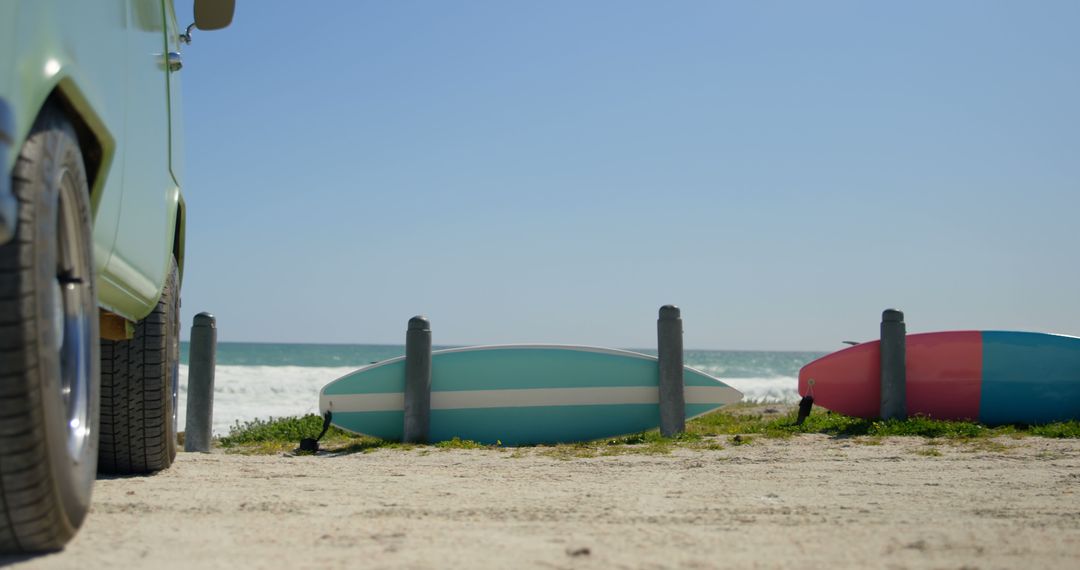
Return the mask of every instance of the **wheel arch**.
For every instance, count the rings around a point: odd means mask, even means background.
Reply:
[[[61,78],[40,104],[37,112],[41,113],[48,104],[55,104],[63,111],[74,127],[82,153],[90,190],[91,209],[95,213],[107,173],[115,152],[115,140],[103,121],[73,78],[67,76]]]
[[[177,265],[178,277],[179,284],[182,284],[184,271],[184,261],[186,230],[186,206],[182,194],[179,194],[174,224],[172,252]]]

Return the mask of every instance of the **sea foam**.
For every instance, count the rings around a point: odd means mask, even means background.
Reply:
[[[791,377],[770,377],[766,378],[721,378],[722,381],[743,393],[744,397],[743,401],[764,402],[781,402],[790,403],[799,400],[797,378]]]
[[[215,370],[215,381],[213,417],[213,433],[217,436],[227,435],[232,426],[252,420],[304,415],[318,412],[318,399],[321,388],[330,382],[355,370],[355,367],[250,366],[218,365]],[[181,386],[179,408],[179,429],[183,432],[185,424],[188,366],[180,365]]]

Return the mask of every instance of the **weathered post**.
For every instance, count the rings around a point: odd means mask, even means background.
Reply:
[[[209,452],[211,443],[216,352],[216,318],[211,314],[203,311],[194,317],[190,336],[185,437],[184,450],[188,452]]]
[[[881,372],[881,388],[880,415],[883,420],[907,418],[906,401],[906,327],[902,310],[888,309],[883,311],[880,332]]]
[[[409,320],[406,341],[405,371],[406,379],[404,397],[404,426],[403,441],[409,443],[422,443],[428,441],[430,417],[431,368],[431,332],[429,320],[422,316],[415,316]]]
[[[685,407],[683,369],[683,329],[680,309],[673,305],[666,305],[660,308],[657,324],[658,336],[660,429],[662,437],[671,437],[685,430]]]

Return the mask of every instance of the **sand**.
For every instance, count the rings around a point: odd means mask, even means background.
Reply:
[[[922,568],[1076,568],[1080,553],[1080,441],[1002,438],[974,444],[931,444],[921,438],[841,439],[806,434],[789,439],[755,439],[748,445],[733,445],[728,437],[716,440],[722,449],[677,450],[670,454],[559,459],[540,448],[517,450],[384,449],[364,454],[306,457],[182,453],[173,468],[154,476],[98,480],[91,515],[78,535],[62,553],[33,558],[0,558],[18,568],[810,568],[841,567]]]

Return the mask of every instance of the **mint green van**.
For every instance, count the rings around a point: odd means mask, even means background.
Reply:
[[[220,29],[232,21],[233,0],[195,0],[195,25],[179,27],[171,0],[13,0],[0,2],[0,454],[0,552],[36,552],[60,549],[76,532],[86,515],[96,473],[148,473],[169,467],[176,455],[180,286],[184,267],[183,133],[179,101],[183,43],[190,43],[192,29]]]

